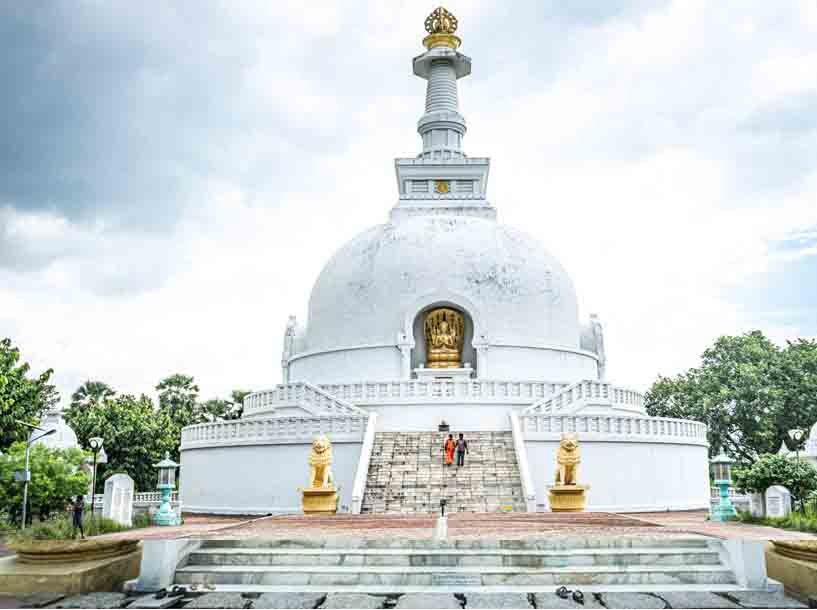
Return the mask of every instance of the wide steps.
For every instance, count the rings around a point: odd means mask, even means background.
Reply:
[[[197,565],[228,565],[279,566],[283,565],[302,566],[376,566],[449,567],[498,566],[509,567],[543,567],[657,565],[718,565],[721,561],[715,550],[692,548],[593,549],[579,549],[546,551],[538,550],[498,550],[456,549],[422,550],[388,549],[278,549],[272,552],[268,549],[253,548],[220,549],[216,548],[197,551],[191,554],[189,561]]]
[[[619,537],[568,541],[559,539],[499,541],[455,541],[439,543],[428,540],[378,540],[350,539],[346,545],[341,541],[252,540],[206,540],[201,547],[189,554],[187,565],[176,570],[176,583],[184,585],[200,584],[217,587],[243,586],[248,591],[280,586],[323,586],[333,590],[354,585],[368,589],[387,587],[394,592],[409,591],[413,586],[436,590],[524,586],[543,589],[560,585],[640,587],[659,585],[706,585],[716,589],[735,585],[734,573],[722,563],[720,541],[703,538],[644,539]]]
[[[448,512],[523,512],[526,508],[511,432],[464,432],[470,448],[463,467],[444,465],[442,448],[448,432],[382,432],[375,435],[362,508],[364,514],[438,513],[441,499],[446,499]]]
[[[187,567],[177,570],[176,581],[180,584],[196,584],[337,585],[347,584],[370,585],[425,585],[431,587],[439,582],[443,576],[459,577],[462,581],[470,576],[473,583],[485,586],[498,585],[624,584],[680,584],[690,582],[702,584],[731,584],[735,582],[733,574],[727,567],[706,565],[678,566],[601,566],[530,568],[495,566],[454,567],[352,566],[311,566],[296,570],[291,566],[251,566],[221,565]]]

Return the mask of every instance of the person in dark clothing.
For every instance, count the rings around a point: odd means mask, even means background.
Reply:
[[[467,442],[464,438],[464,436],[461,432],[456,442],[456,447],[457,467],[464,466],[464,459],[465,455],[468,451],[468,447]]]
[[[74,503],[73,504],[73,527],[75,531],[79,528],[81,538],[85,539],[83,527],[83,514],[85,506],[84,496],[78,494]]]

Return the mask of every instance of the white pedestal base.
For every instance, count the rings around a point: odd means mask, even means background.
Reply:
[[[472,377],[474,371],[470,366],[463,368],[414,368],[414,374],[418,380],[451,379],[468,379]]]
[[[434,536],[434,540],[441,541],[447,539],[447,517],[441,517],[438,517],[435,525]]]

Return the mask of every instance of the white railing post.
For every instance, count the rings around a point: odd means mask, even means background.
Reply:
[[[536,512],[536,497],[535,488],[531,477],[524,440],[522,429],[520,423],[519,417],[516,413],[511,411],[508,414],[510,422],[514,448],[516,455],[521,481],[523,494],[525,498],[527,512]]]
[[[362,507],[375,436],[377,413],[370,413],[368,417],[357,468],[353,485],[351,503],[351,512],[354,514],[360,514]]]

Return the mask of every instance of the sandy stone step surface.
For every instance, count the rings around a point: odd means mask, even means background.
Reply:
[[[374,443],[362,508],[363,514],[378,514],[439,513],[441,500],[446,499],[448,513],[520,512],[525,510],[525,502],[511,432],[464,432],[469,451],[463,467],[444,465],[443,446],[449,432],[416,432],[408,433],[386,432],[375,434]]]

